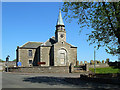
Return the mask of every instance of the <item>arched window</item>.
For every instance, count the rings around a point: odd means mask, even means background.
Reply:
[[[58,50],[58,64],[61,65],[66,65],[67,54],[66,50],[61,48],[61,49]]]

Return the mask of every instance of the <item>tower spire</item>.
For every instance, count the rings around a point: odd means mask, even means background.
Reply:
[[[64,25],[61,13],[61,9],[59,7],[59,14],[57,22],[57,25]]]
[[[61,10],[59,10],[59,13],[56,26],[55,37],[56,42],[60,42],[63,41],[61,42],[65,41],[66,43],[66,33],[65,28],[62,17],[61,12]]]

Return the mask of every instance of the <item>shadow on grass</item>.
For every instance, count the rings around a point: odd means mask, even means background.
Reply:
[[[89,90],[93,90],[99,88],[105,88],[103,89],[110,88],[120,88],[120,86],[118,85],[105,84],[94,82],[90,82],[89,80],[87,81],[83,80],[79,78],[70,78],[56,77],[52,77],[42,76],[38,76],[36,77],[32,77],[24,78],[24,80],[22,81],[26,82],[37,83],[41,84],[42,82],[42,84],[53,85],[58,85],[65,86],[63,85],[68,86],[72,86],[74,89],[74,87],[79,88],[88,88]]]
[[[118,61],[114,62],[109,62],[108,65],[114,69],[119,69],[118,73],[120,73],[120,62],[116,62]]]
[[[109,62],[108,65],[114,68],[116,68],[120,69],[120,62]]]

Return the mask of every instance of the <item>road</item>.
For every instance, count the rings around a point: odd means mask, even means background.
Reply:
[[[34,74],[26,73],[27,74],[19,73],[9,73],[3,72],[2,75],[2,88],[77,88],[90,89],[95,88],[93,89],[99,88],[103,88],[107,89],[114,88],[120,88],[120,86],[119,85],[105,84],[97,83],[89,82],[81,80],[80,79],[80,74],[76,73],[72,74],[56,74],[46,73],[38,74],[38,73],[36,74],[32,73]]]

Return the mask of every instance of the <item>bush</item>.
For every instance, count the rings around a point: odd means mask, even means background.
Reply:
[[[79,64],[79,61],[77,59],[76,66],[80,65]]]
[[[90,64],[94,64],[94,61],[92,60],[91,59]]]
[[[102,60],[102,63],[104,63],[104,60]]]
[[[107,58],[106,61],[106,63],[109,63],[109,58]]]

